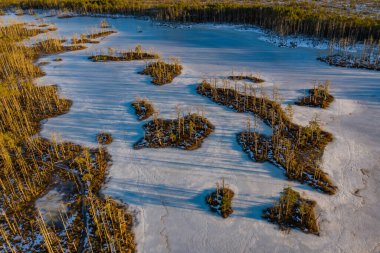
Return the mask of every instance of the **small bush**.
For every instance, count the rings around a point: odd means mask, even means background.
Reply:
[[[48,65],[50,63],[46,61],[42,61],[44,62],[40,62],[38,65],[39,67]]]
[[[111,134],[110,133],[102,132],[100,133],[98,133],[96,137],[99,144],[106,145],[111,144],[113,142],[113,138]]]
[[[226,186],[225,187],[224,179],[221,186],[218,182],[217,184],[216,191],[215,191],[210,194],[206,196],[206,202],[209,206],[211,210],[220,214],[223,218],[227,218],[233,213],[232,204],[232,200],[234,196],[234,192]]]
[[[328,107],[334,100],[334,97],[330,94],[329,93],[329,89],[330,85],[329,81],[326,81],[325,84],[320,83],[312,89],[308,90],[309,95],[299,99],[296,103],[298,105],[302,106],[306,106],[319,107],[324,109]]]
[[[314,210],[316,205],[315,201],[302,198],[299,193],[294,190],[290,187],[285,187],[282,193],[279,201],[274,203],[274,206],[266,209],[263,212],[263,218],[264,218],[271,222],[279,225],[280,229],[284,230],[288,230],[291,228],[298,228],[302,231],[306,233],[311,233],[319,236],[319,230]]]
[[[182,70],[182,66],[177,62],[175,62],[172,64],[166,63],[162,61],[156,61],[158,62],[151,63],[146,66],[146,68],[139,74],[148,75],[149,75],[153,77],[152,83],[158,85],[162,85],[167,84],[172,82],[174,78],[181,74]]]
[[[132,104],[135,109],[136,113],[139,117],[138,116],[139,120],[144,120],[148,118],[154,114],[155,110],[152,103],[147,99],[146,98],[142,99],[141,98],[137,98]]]
[[[255,83],[262,83],[266,81],[258,77],[251,75],[232,75],[227,77],[229,78],[227,79],[234,80],[240,80],[249,81]]]
[[[100,23],[100,28],[104,29],[109,28],[111,27],[109,23],[108,24],[107,20],[102,20]]]

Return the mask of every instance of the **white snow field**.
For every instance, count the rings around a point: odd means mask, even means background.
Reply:
[[[112,132],[115,141],[108,148],[113,161],[107,182],[102,192],[128,204],[136,218],[134,229],[139,252],[146,253],[171,252],[175,253],[248,252],[380,252],[380,72],[332,67],[315,60],[323,51],[311,48],[279,48],[261,39],[262,34],[253,31],[243,31],[231,26],[196,25],[179,27],[164,26],[148,20],[129,18],[107,19],[119,33],[104,38],[100,44],[90,45],[86,50],[61,54],[62,62],[52,62],[42,68],[48,74],[37,81],[41,85],[54,83],[61,87],[61,94],[75,102],[69,113],[49,120],[44,124],[42,135],[49,138],[54,132],[64,140],[92,146],[97,145],[95,136],[100,131]],[[248,115],[236,113],[197,94],[194,89],[202,79],[228,76],[232,70],[239,72],[258,73],[267,81],[264,85],[270,90],[274,84],[278,86],[286,104],[294,102],[297,97],[303,95],[303,89],[310,88],[315,80],[330,80],[332,93],[337,100],[326,110],[294,106],[296,123],[305,124],[318,112],[324,129],[334,134],[334,140],[327,148],[323,157],[323,168],[339,188],[335,196],[329,196],[304,185],[287,180],[282,170],[268,163],[254,163],[241,149],[236,140],[236,134],[245,128]],[[185,110],[204,110],[206,116],[216,127],[215,132],[206,138],[200,149],[193,151],[174,149],[151,149],[133,150],[133,144],[143,136],[142,123],[138,121],[130,102],[137,96],[149,98],[164,118],[174,118],[179,104]],[[317,201],[321,233],[320,237],[293,230],[288,234],[280,231],[276,225],[269,223],[261,218],[262,210],[272,204],[285,185],[292,185],[307,197]],[[180,57],[185,71],[173,83],[159,87],[150,83],[150,77],[137,74],[144,66],[145,62],[91,62],[86,58],[93,52],[111,47],[119,49],[133,49],[139,43],[146,49],[152,48],[166,59],[170,56]],[[236,193],[233,203],[234,213],[230,218],[224,219],[209,211],[203,199],[223,177]],[[69,19],[48,18],[59,27],[57,33],[67,37],[86,32],[99,25],[101,18],[87,17],[78,17]],[[270,133],[270,129],[261,123],[262,132]],[[58,56],[48,56],[41,61],[52,60]]]

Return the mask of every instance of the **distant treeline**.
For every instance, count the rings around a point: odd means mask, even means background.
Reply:
[[[152,1],[129,0],[2,0],[3,7],[8,7],[13,5],[17,5],[24,9],[33,8],[38,8],[68,10],[84,13],[106,13],[149,16],[155,19],[166,21],[197,22],[218,22],[248,24],[255,25],[272,30],[281,35],[299,34],[313,36],[319,38],[337,39],[348,38],[354,41],[361,41],[371,38],[375,40],[380,39],[380,20],[346,11],[338,11],[332,8],[330,9],[314,3],[306,2],[299,3],[291,2],[285,4],[279,5],[264,3],[258,1],[244,2],[236,1],[220,2],[207,0],[199,1],[151,0]]]

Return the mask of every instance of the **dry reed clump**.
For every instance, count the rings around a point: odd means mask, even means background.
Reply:
[[[38,63],[38,65],[39,67],[48,65],[50,62],[46,61],[45,61]]]
[[[283,110],[280,104],[277,92],[273,91],[274,101],[269,99],[262,89],[259,95],[255,88],[245,86],[243,91],[236,87],[230,87],[228,81],[220,88],[207,82],[203,81],[197,88],[197,92],[202,95],[210,98],[215,102],[232,108],[239,112],[252,112],[263,120],[267,124],[273,128],[273,133],[272,137],[261,135],[257,132],[259,130],[254,126],[252,130],[249,122],[247,131],[238,134],[237,139],[245,152],[249,153],[252,158],[258,161],[263,161],[268,160],[277,166],[284,169],[286,176],[291,179],[306,183],[328,194],[335,194],[336,188],[326,173],[321,170],[320,165],[320,161],[326,146],[331,142],[333,138],[331,134],[322,130],[317,118],[313,119],[308,126],[303,127],[292,122],[290,116],[291,107],[287,112]]]
[[[233,212],[232,205],[232,200],[234,196],[234,192],[225,185],[224,180],[222,180],[222,184],[217,183],[216,186],[216,190],[210,194],[206,196],[206,202],[209,206],[212,211],[216,212],[224,218],[228,218]]]
[[[101,31],[90,34],[87,35],[87,38],[90,39],[95,39],[108,36],[117,32],[113,30],[107,30],[105,31]]]
[[[133,108],[134,107],[139,120],[144,120],[148,118],[154,114],[155,112],[155,110],[153,104],[146,98],[137,98],[132,104]]]
[[[21,23],[15,23],[17,24],[13,24],[5,26],[0,26],[0,38],[4,45],[8,41],[17,42],[25,39],[31,37],[35,36],[42,33],[46,33],[47,31],[48,30],[40,29],[30,29],[26,28],[25,24]]]
[[[134,149],[149,148],[155,148],[176,147],[188,150],[193,150],[199,148],[202,142],[207,136],[213,132],[214,127],[206,118],[195,113],[180,117],[180,113],[178,113],[178,118],[172,120],[158,119],[156,118],[144,125],[145,132],[144,137],[134,145]]]
[[[75,35],[72,37],[71,42],[73,44],[96,44],[100,43],[100,41],[88,39],[86,35],[82,34],[79,37]]]
[[[97,54],[89,57],[89,59],[95,62],[117,61],[124,61],[143,60],[158,59],[159,55],[153,52],[148,52],[144,51],[140,45],[137,45],[134,50],[124,51],[118,51],[111,48],[109,48],[107,54],[103,53]]]
[[[47,30],[50,31],[56,31],[59,29],[56,27],[48,27]]]
[[[56,54],[71,51],[82,50],[86,48],[85,46],[81,45],[74,45],[66,46],[62,44],[66,42],[66,40],[56,39],[48,39],[35,43],[36,50],[41,54]]]
[[[263,218],[264,218],[271,222],[279,225],[280,229],[285,230],[289,230],[292,228],[298,228],[303,232],[312,234],[319,235],[319,228],[317,223],[317,219],[315,215],[315,210],[316,202],[312,200],[302,198],[299,193],[294,190],[290,187],[285,187],[282,193],[279,201],[274,203],[274,206],[266,209],[263,212]]]
[[[240,74],[242,75],[232,75],[228,76],[228,79],[236,81],[248,81],[254,83],[262,83],[266,81],[256,76],[252,75],[246,75]]]
[[[110,158],[105,149],[89,149],[70,143],[59,143],[54,140],[46,140],[35,135],[39,130],[41,120],[63,114],[69,110],[71,102],[58,96],[56,86],[36,87],[32,82],[33,78],[41,75],[40,69],[33,64],[40,55],[61,51],[60,47],[51,42],[43,43],[30,47],[16,43],[34,34],[19,25],[14,25],[6,28],[0,26],[0,31],[7,30],[7,36],[0,36],[0,63],[3,67],[0,72],[0,135],[0,183],[1,187],[0,204],[1,208],[0,219],[0,247],[6,252],[17,252],[21,250],[27,252],[91,252],[92,248],[90,242],[98,247],[97,252],[109,252],[109,249],[122,249],[127,252],[135,252],[135,246],[130,226],[132,221],[131,216],[120,206],[98,197],[99,191],[105,179]],[[52,215],[48,211],[37,209],[35,205],[39,199],[61,183],[73,186],[62,193],[66,211],[60,212],[52,223],[46,219]],[[97,231],[107,232],[106,236]],[[60,203],[51,203],[52,207]]]
[[[103,145],[107,145],[112,143],[113,142],[113,138],[111,134],[109,134],[111,133],[101,132],[97,134],[96,138],[98,143]]]
[[[102,29],[106,29],[111,28],[111,26],[108,22],[108,21],[104,19],[104,21],[103,19],[100,23],[100,28]]]
[[[323,85],[323,83],[318,83],[318,85],[314,85],[313,89],[308,90],[309,95],[299,99],[299,100],[295,102],[296,105],[305,106],[319,107],[324,109],[329,107],[330,104],[334,101],[334,97],[329,93],[330,86],[330,82],[326,81]]]
[[[140,74],[146,75],[150,75],[153,78],[152,83],[158,85],[162,85],[167,84],[172,82],[174,78],[180,75],[182,71],[182,66],[177,59],[173,61],[175,62],[171,63],[166,63],[163,61],[159,61],[152,63],[148,64],[145,68]]]

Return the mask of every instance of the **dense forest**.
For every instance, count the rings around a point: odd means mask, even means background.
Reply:
[[[355,8],[344,10],[323,5],[315,1],[285,1],[280,3],[256,1],[213,1],[207,0],[195,1],[155,0],[149,1],[127,0],[54,0],[4,0],[0,5],[3,8],[18,6],[23,9],[38,8],[67,10],[88,14],[112,13],[149,16],[155,19],[166,21],[199,22],[223,22],[255,25],[272,30],[281,35],[296,34],[308,35],[320,38],[333,38],[337,39],[348,38],[355,41],[361,41],[371,38],[376,40],[380,39],[380,21],[378,17],[355,11]]]

